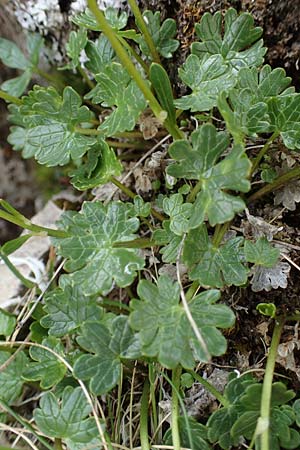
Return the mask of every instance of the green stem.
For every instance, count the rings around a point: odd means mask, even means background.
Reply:
[[[89,88],[92,89],[96,86],[95,85],[91,79],[89,77],[85,70],[79,65],[77,68],[78,71],[81,76]]]
[[[81,134],[89,136],[90,135],[94,136],[94,135],[98,136],[99,135],[104,135],[103,131],[93,128],[87,128],[75,127],[74,131]]]
[[[18,422],[26,429],[30,431],[44,446],[45,447],[49,450],[53,450],[53,446],[49,444],[46,439],[39,435],[31,425],[12,409],[4,400],[0,399],[0,405],[3,409],[3,410],[7,412]]]
[[[93,13],[105,36],[107,37],[121,62],[129,74],[136,83],[149,103],[150,108],[161,123],[163,123],[168,131],[174,139],[178,139],[182,138],[182,134],[176,125],[169,123],[166,119],[168,114],[163,109],[151,91],[146,81],[142,77],[129,57],[127,52],[123,47],[116,35],[114,31],[105,18],[104,14],[98,8],[96,0],[88,0],[88,7]]]
[[[2,90],[0,90],[0,98],[4,100],[9,103],[13,103],[19,105],[20,105],[24,102],[22,100],[5,92]]]
[[[144,450],[150,450],[150,447],[148,433],[148,409],[149,387],[149,382],[147,378],[144,383],[144,385],[141,400],[140,421],[140,433],[141,449]]]
[[[149,68],[145,62],[141,57],[130,45],[124,38],[118,35],[117,34],[118,39],[127,50],[127,51],[131,53],[132,55],[140,65],[147,75],[149,72]]]
[[[121,436],[120,429],[121,417],[122,397],[123,376],[123,367],[121,364],[121,372],[118,385],[117,404],[115,421],[114,428],[114,441],[118,444],[120,444],[120,434]]]
[[[230,403],[214,386],[194,371],[186,369],[186,372],[190,373],[196,381],[200,382],[224,407],[229,407]]]
[[[114,242],[113,245],[114,248],[149,248],[153,247],[157,245],[156,242],[146,238],[139,238],[129,241]]]
[[[266,153],[273,142],[278,136],[279,134],[278,132],[274,132],[266,142],[255,159],[254,160],[252,164],[251,175],[254,173],[257,168],[258,168],[259,164]]]
[[[199,287],[199,285],[198,281],[195,280],[189,288],[185,295],[188,302],[192,299]]]
[[[158,425],[157,406],[156,404],[155,387],[156,373],[154,364],[149,364],[148,369],[150,385],[150,396],[152,408],[153,428],[155,430],[157,429]]]
[[[54,85],[56,85],[56,87],[62,90],[64,89],[65,85],[61,79],[57,76],[53,74],[48,73],[37,67],[35,67],[34,70],[35,73],[39,75],[50,83]]]
[[[300,313],[296,314],[295,314],[288,316],[286,316],[286,321],[300,321]]]
[[[135,17],[137,26],[143,34],[147,45],[151,54],[153,61],[159,64],[161,64],[160,57],[157,51],[153,40],[151,35],[148,30],[147,24],[146,24],[138,6],[137,2],[134,0],[128,0],[128,2],[133,13]]]
[[[130,307],[125,304],[117,302],[117,301],[107,299],[103,299],[102,301],[101,299],[100,306],[101,306],[108,309],[112,308],[113,309],[117,309],[125,312],[126,313],[131,312],[131,311]]]
[[[113,177],[111,177],[110,180],[113,184],[117,187],[125,194],[130,198],[133,199],[136,197],[136,194],[127,187],[122,183],[120,181]]]
[[[202,185],[202,180],[198,181],[191,191],[187,197],[187,202],[190,203],[194,202],[196,197],[198,193],[201,189]]]
[[[1,218],[9,222],[19,226],[24,229],[26,229],[41,235],[46,235],[59,238],[65,238],[70,236],[67,232],[60,230],[56,230],[45,227],[40,226],[34,224],[27,219],[25,217],[22,221],[22,219],[14,216],[4,211],[0,211],[0,218]]]
[[[173,369],[172,374],[172,403],[171,407],[172,427],[171,426],[172,432],[172,438],[174,450],[181,450],[180,439],[179,424],[178,420],[179,416],[179,402],[178,398],[180,387],[181,372],[182,372],[181,366],[177,366],[177,368]]]
[[[272,389],[272,384],[278,346],[280,342],[281,333],[286,319],[282,318],[275,320],[275,327],[273,333],[271,344],[268,355],[264,378],[263,383],[261,399],[260,416],[258,422],[257,427],[262,427],[263,431],[258,437],[260,437],[261,446],[261,450],[271,450],[269,447],[269,436],[270,416],[270,412]]]
[[[60,438],[55,438],[54,443],[54,449],[57,450],[63,450],[62,441]]]
[[[4,252],[0,249],[0,256],[5,264],[9,269],[20,281],[23,285],[29,289],[36,287],[36,285],[32,282],[24,277],[14,265],[15,264],[12,264],[10,260]]]
[[[221,243],[224,236],[228,230],[230,225],[232,221],[229,221],[225,223],[221,225],[222,224],[219,224],[216,226],[214,235],[213,240],[213,244],[215,248],[219,247]]]
[[[285,184],[290,181],[294,179],[296,179],[300,177],[300,167],[298,166],[293,169],[280,176],[271,183],[268,184],[250,196],[247,200],[248,204],[257,200],[263,196],[278,189]]]

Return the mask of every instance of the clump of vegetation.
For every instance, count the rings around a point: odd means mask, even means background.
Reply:
[[[2,199],[0,217],[29,230],[27,234],[5,244],[0,250],[2,259],[29,290],[27,306],[31,323],[28,337],[24,340],[23,316],[0,311],[1,352],[0,397],[3,431],[19,434],[31,448],[83,450],[93,448],[115,449],[188,448],[195,450],[250,448],[258,450],[295,449],[300,447],[300,406],[295,393],[282,381],[273,381],[276,354],[285,322],[299,320],[299,314],[282,315],[275,304],[259,304],[258,311],[274,320],[274,330],[262,383],[251,374],[231,374],[223,394],[198,373],[197,365],[211,362],[213,357],[226,354],[227,342],[223,332],[234,326],[235,316],[222,295],[230,285],[245,288],[251,283],[254,291],[285,285],[287,275],[280,261],[280,250],[273,244],[270,229],[251,238],[228,232],[233,221],[238,221],[247,205],[299,177],[300,168],[296,166],[279,175],[267,170],[266,159],[272,143],[279,138],[285,149],[300,150],[300,94],[296,93],[283,69],[263,65],[266,50],[261,39],[262,29],[255,26],[251,15],[230,9],[223,15],[206,13],[195,27],[196,39],[186,60],[179,70],[179,77],[187,88],[184,96],[174,99],[171,81],[162,63],[178,49],[175,20],[168,19],[161,24],[159,12],[140,12],[134,0],[128,0],[136,21],[136,28],[128,29],[126,13],[109,8],[104,13],[98,9],[95,0],[88,0],[89,9],[73,19],[79,30],[71,31],[66,50],[70,63],[59,69],[77,72],[82,83],[80,94],[70,85],[62,85],[62,77],[46,74],[51,86],[35,86],[24,96],[33,73],[43,74],[38,67],[42,38],[32,35],[28,39],[28,57],[11,42],[0,38],[0,56],[4,64],[23,71],[22,75],[3,83],[0,97],[7,101],[12,125],[8,140],[15,150],[47,167],[64,166],[74,189],[85,192],[80,210],[64,211],[55,230],[33,224]],[[60,276],[44,290],[22,276],[8,257],[34,235],[50,236],[58,259],[52,255],[50,274],[62,258],[64,263]],[[185,390],[195,381],[203,384],[218,400],[220,407],[200,422],[188,416],[183,399]],[[150,186],[143,197],[123,180],[166,141],[167,148],[151,157],[152,176],[143,174]],[[98,201],[91,190],[111,183],[122,192],[121,200]],[[161,420],[159,403],[168,391],[172,421]],[[22,416],[24,401],[34,404],[31,418]],[[265,141],[258,152],[253,151],[250,143]],[[257,190],[255,182],[261,178],[265,185]],[[24,428],[10,426],[12,419]],[[163,140],[149,146],[157,138]]]

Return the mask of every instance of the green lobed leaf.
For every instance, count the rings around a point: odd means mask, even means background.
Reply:
[[[204,124],[191,134],[191,144],[186,140],[179,140],[170,145],[169,151],[170,155],[176,162],[167,167],[167,173],[172,176],[199,180],[198,186],[200,191],[197,196],[189,222],[189,228],[196,228],[208,217],[209,222],[212,226],[223,223],[232,219],[236,213],[242,211],[245,207],[245,203],[240,197],[232,195],[226,192],[228,189],[237,191],[246,192],[250,189],[250,183],[248,177],[250,172],[251,164],[242,145],[235,145],[227,156],[221,161],[216,163],[217,160],[228,145],[229,140],[228,135],[224,132],[217,132],[214,126],[210,124]]]
[[[128,17],[127,13],[124,11],[120,11],[116,8],[109,7],[105,9],[104,14],[111,27],[117,30],[121,29],[125,27],[127,23]],[[101,28],[98,23],[93,13],[87,8],[86,8],[84,12],[76,15],[71,19],[73,23],[80,27],[89,29],[95,31],[101,31]]]
[[[66,44],[66,51],[67,55],[70,59],[69,63],[62,68],[64,69],[70,69],[74,70],[80,63],[80,55],[82,51],[85,47],[88,41],[86,29],[81,28],[77,31],[71,31],[68,40]]]
[[[231,434],[231,428],[239,417],[243,412],[243,408],[240,401],[241,396],[243,395],[247,387],[255,383],[255,380],[249,375],[245,375],[237,378],[231,378],[225,388],[223,396],[229,401],[229,405],[220,408],[212,413],[209,418],[206,425],[208,428],[208,438],[211,443],[218,444],[223,450],[228,450],[239,444],[239,438],[236,436]]]
[[[52,438],[69,439],[75,443],[89,443],[98,433],[94,418],[86,418],[91,411],[91,407],[88,403],[83,391],[80,387],[74,388],[68,385],[63,392],[61,398],[57,397],[54,393],[48,391],[41,397],[39,408],[35,409],[33,414],[36,423],[41,432]]]
[[[95,104],[99,103],[103,106],[108,107],[116,106],[116,108],[104,121],[99,128],[106,136],[112,136],[117,133],[120,132],[133,130],[140,114],[146,107],[146,102],[143,95],[134,80],[132,80],[126,69],[120,63],[112,62],[105,67],[100,73],[95,76],[97,83],[96,87],[91,90],[84,98],[91,99]]]
[[[245,284],[247,280],[248,270],[243,264],[243,251],[242,246],[244,238],[238,237],[228,240],[222,245],[215,247],[209,238],[206,226],[203,225],[198,228],[190,231],[184,243],[183,252],[183,262],[189,269],[189,276],[191,280],[197,280],[202,286],[221,287],[231,285],[235,285],[239,286]]]
[[[218,443],[222,449],[229,449],[233,446],[237,446],[243,437],[251,441],[256,429],[257,423],[260,413],[260,408],[262,388],[262,384],[257,382],[249,376],[243,376],[230,380],[225,389],[224,396],[230,402],[228,406],[222,408],[214,412],[210,417],[207,423],[209,440],[213,443]],[[293,424],[295,417],[292,407],[285,404],[291,400],[296,394],[292,391],[287,389],[285,385],[281,382],[277,382],[272,384],[272,389],[270,423],[270,437],[272,449],[291,448],[298,448],[300,436],[299,433],[293,433],[289,427]],[[260,448],[259,443],[259,438],[256,438],[256,448]]]
[[[15,43],[9,40],[0,37],[0,58],[5,65],[12,68],[16,69],[25,70],[30,67],[30,63],[22,52]]]
[[[222,25],[222,16],[220,11],[213,15],[207,12],[202,17],[200,23],[195,25],[195,29],[200,42],[194,42],[191,47],[192,53],[198,55],[201,59],[205,56],[218,54],[222,56],[223,60],[231,67],[233,74],[243,67],[260,66],[263,62],[264,56],[266,52],[266,48],[262,47],[264,41],[259,40],[263,31],[261,27],[254,27],[254,20],[251,14],[244,12],[240,14],[233,8],[229,8],[224,15],[224,25]]]
[[[208,111],[217,105],[217,99],[219,94],[223,92],[228,92],[234,85],[236,81],[235,78],[229,68],[223,61],[221,55],[205,56],[201,59],[196,55],[193,54],[188,56],[188,57],[183,65],[179,70],[179,75],[181,79],[187,86],[191,88],[192,93],[184,96],[174,101],[175,107],[185,110],[189,109],[193,112],[204,111]]]
[[[137,195],[134,198],[133,202],[134,214],[135,215],[139,217],[147,217],[150,215],[151,211],[151,203],[149,202],[145,202],[141,196]]]
[[[163,221],[163,228],[154,230],[153,235],[153,239],[157,245],[165,245],[160,249],[160,253],[164,256],[162,258],[163,262],[168,263],[174,263],[178,256],[178,251],[182,238],[181,236],[177,235],[171,231],[170,226],[170,221]]]
[[[22,129],[19,126],[11,128],[11,133],[8,139],[16,151],[23,148],[23,157],[29,157],[34,156],[39,163],[49,166],[63,165],[68,163],[70,158],[77,159],[83,155],[96,142],[96,138],[80,134],[76,131],[76,127],[82,123],[90,121],[93,116],[92,112],[85,106],[81,106],[82,101],[79,95],[70,87],[65,87],[62,98],[53,87],[46,88],[35,86],[23,100],[23,104],[16,108],[12,108],[11,120],[18,125],[22,125]]]
[[[248,240],[245,240],[244,245],[244,250],[245,256],[247,261],[264,267],[274,267],[278,261],[280,254],[280,250],[271,245],[271,243],[264,237],[260,237],[256,242],[252,242]]]
[[[90,390],[97,395],[101,395],[110,391],[119,381],[121,370],[121,364],[118,355],[109,348],[111,337],[109,329],[102,323],[94,321],[84,323],[81,328],[81,333],[77,340],[80,346],[92,354],[85,354],[81,356],[75,361],[74,370],[75,377],[84,380],[90,380],[89,383]]]
[[[21,75],[6,81],[1,84],[1,89],[6,92],[13,96],[19,97],[23,94],[30,82],[32,74],[31,70],[27,69],[21,74]]]
[[[87,153],[87,160],[81,164],[78,168],[70,173],[71,177],[71,182],[74,187],[79,190],[85,190],[107,183],[112,176],[117,177],[122,173],[123,166],[117,158],[113,149],[109,147],[107,143],[102,139],[98,139],[98,141]]]
[[[14,330],[16,323],[16,316],[0,308],[0,335],[6,336],[10,336]]]
[[[259,70],[255,67],[249,68],[243,68],[239,71],[235,87],[229,91],[229,98],[227,102],[225,93],[221,94],[218,100],[218,107],[225,120],[228,129],[238,142],[242,142],[245,136],[256,136],[257,134],[270,131],[270,120],[267,102],[270,98],[287,94],[291,79],[287,77],[284,70],[280,68],[272,70],[270,66],[266,65]]]
[[[296,93],[295,94],[285,95],[271,98],[267,103],[268,107],[268,111],[270,118],[271,131],[280,134],[286,147],[292,150],[300,150],[300,94]]]
[[[43,39],[38,33],[28,33],[27,38],[27,47],[29,59],[28,60],[18,47],[11,41],[1,38],[0,39],[0,58],[6,66],[25,71],[20,75],[14,78],[4,81],[1,86],[3,90],[11,95],[18,97],[22,95],[28,86],[32,76],[33,69],[38,65],[41,48],[43,44]]]
[[[39,62],[42,46],[43,48],[44,41],[43,37],[38,33],[28,33],[27,38],[27,47],[30,61],[33,66],[37,66]]]
[[[109,41],[102,33],[95,42],[88,40],[85,48],[85,52],[88,59],[89,60],[85,63],[85,67],[94,74],[98,74],[103,70],[106,65],[112,61],[114,54],[114,50],[113,50]]]
[[[89,380],[89,385],[92,392],[97,395],[101,395],[110,391],[119,382],[121,373],[121,358],[128,359],[136,359],[140,357],[140,344],[138,339],[129,326],[128,317],[120,315],[112,320],[110,328],[103,323],[94,321],[84,323],[81,329],[81,334],[77,339],[78,344],[90,353],[80,356],[76,361],[74,367],[74,374],[78,379]]]
[[[106,207],[99,202],[84,202],[80,212],[67,212],[63,214],[59,222],[59,227],[67,231],[71,237],[60,239],[53,239],[54,244],[58,247],[58,252],[68,259],[64,269],[74,272],[69,276],[73,283],[79,286],[85,295],[92,295],[99,292],[104,293],[109,291],[112,287],[114,282],[121,287],[130,286],[136,275],[136,271],[143,269],[144,261],[138,249],[128,248],[114,248],[113,243],[121,241],[126,242],[134,239],[139,226],[139,220],[135,217],[130,217],[133,205],[119,202],[112,202]]]
[[[300,427],[300,399],[297,399],[293,404],[293,408],[295,415],[295,420],[298,427]]]
[[[168,198],[164,198],[163,203],[163,209],[166,214],[170,217],[170,230],[175,234],[180,236],[189,230],[189,219],[191,215],[193,206],[191,203],[183,203],[183,198],[182,194],[178,193],[172,195]]]
[[[5,351],[0,351],[0,366],[5,365],[3,369],[0,373],[0,399],[1,399],[9,404],[13,404],[19,397],[21,393],[24,382],[22,376],[25,367],[28,360],[24,352],[19,352],[15,355]]]
[[[169,148],[169,155],[176,161],[167,168],[167,173],[173,177],[200,180],[203,173],[207,171],[215,164],[217,160],[227,148],[230,142],[228,134],[225,131],[217,132],[216,128],[211,124],[204,124],[191,134],[191,141],[185,140],[178,140],[171,144]]]
[[[72,332],[81,326],[86,322],[93,319],[100,319],[102,315],[102,311],[96,302],[96,297],[85,297],[78,286],[72,286],[68,276],[61,276],[59,281],[60,287],[52,291],[45,296],[45,304],[44,309],[47,314],[43,316],[40,322],[43,327],[49,328],[49,334],[57,337],[61,337]]]
[[[176,23],[174,19],[167,18],[161,25],[160,11],[154,12],[147,10],[143,12],[143,17],[147,25],[148,30],[153,40],[155,46],[157,50],[163,57],[167,58],[171,58],[173,53],[176,51],[179,45],[179,41],[174,38],[177,32],[176,27]],[[146,42],[143,36],[141,36],[138,41],[141,50],[144,55],[150,56],[150,51]]]
[[[26,367],[22,375],[25,380],[34,381],[40,380],[40,385],[42,389],[48,389],[57,384],[63,379],[67,371],[66,366],[51,352],[43,348],[34,346],[29,348],[30,358],[36,362],[30,362]],[[52,350],[59,355],[64,357],[64,347],[60,340],[59,340],[51,336],[42,340],[42,345]]]
[[[182,305],[179,304],[180,292],[179,285],[166,276],[159,276],[157,285],[145,280],[139,281],[137,292],[141,299],[133,299],[130,304],[132,311],[129,317],[130,326],[139,333],[142,353],[147,357],[156,358],[160,364],[169,369],[175,368],[179,364],[186,368],[193,368],[196,360],[207,361],[207,354],[195,336]],[[194,298],[189,306],[192,315],[207,347],[209,353],[213,355],[219,355],[224,353],[226,349],[226,341],[218,329],[230,327],[234,321],[234,315],[226,305],[214,305],[221,295],[217,290],[203,292]]]

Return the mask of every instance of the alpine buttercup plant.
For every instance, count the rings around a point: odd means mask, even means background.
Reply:
[[[224,15],[205,13],[195,28],[195,37],[188,56],[177,72],[186,93],[175,99],[176,86],[167,73],[168,61],[180,47],[173,18],[161,21],[160,12],[140,11],[135,0],[128,0],[136,24],[124,12],[111,8],[101,11],[94,0],[87,0],[87,10],[72,19],[77,28],[71,31],[66,48],[68,63],[47,75],[49,86],[30,85],[33,73],[44,74],[39,68],[39,55],[44,42],[40,36],[29,34],[26,55],[12,42],[0,37],[0,58],[7,66],[23,71],[19,76],[2,84],[0,97],[7,102],[11,126],[8,141],[15,150],[47,167],[62,166],[74,189],[83,192],[81,208],[64,211],[54,230],[32,223],[4,200],[0,200],[0,217],[30,231],[0,247],[0,256],[28,290],[25,296],[28,306],[18,315],[0,310],[0,399],[2,430],[12,430],[9,424],[12,417],[25,429],[20,435],[34,449],[111,449],[189,448],[193,450],[252,448],[259,450],[295,449],[300,447],[299,399],[291,403],[296,394],[281,381],[273,382],[276,353],[286,320],[299,320],[299,313],[283,317],[274,306],[259,305],[259,310],[275,322],[263,383],[250,374],[231,375],[223,394],[198,373],[212,358],[226,354],[228,330],[236,324],[234,310],[225,302],[224,291],[234,285],[245,290],[254,277],[273,279],[280,273],[280,251],[266,234],[250,238],[237,231],[229,233],[232,223],[238,224],[249,204],[300,176],[298,165],[257,189],[256,184],[264,168],[263,164],[273,143],[278,140],[286,150],[300,150],[300,94],[296,93],[283,69],[264,65],[263,29],[255,26],[252,16],[229,8]],[[49,236],[58,261],[63,259],[63,268],[45,291],[24,277],[12,263],[9,256],[34,235]],[[201,423],[186,414],[184,402],[185,378],[203,384],[220,403],[220,407]],[[156,150],[160,151],[151,162],[154,173],[147,179],[150,187],[145,191],[125,181]],[[99,201],[93,194],[98,187],[112,184],[120,193],[120,200]],[[29,390],[39,394],[30,420],[22,416],[21,399],[29,397]],[[160,421],[159,404],[166,390],[170,399],[171,425]],[[24,311],[31,311],[29,335],[24,340]],[[258,142],[263,144],[258,152],[251,147]]]

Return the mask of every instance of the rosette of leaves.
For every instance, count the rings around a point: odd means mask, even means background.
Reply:
[[[14,42],[8,40],[0,37],[0,58],[5,65],[11,68],[23,71],[22,74],[14,78],[8,80],[1,84],[1,89],[11,95],[18,97],[24,93],[31,79],[33,73],[36,69],[38,65],[41,49],[43,45],[43,38],[38,34],[29,33],[27,36],[27,49],[28,57],[24,55]]]
[[[146,102],[144,96],[138,87],[136,83],[130,76],[125,68],[120,63],[112,62],[105,66],[99,74],[95,74],[95,78],[98,84],[84,97],[91,100],[96,104],[100,103],[103,107],[116,107],[113,111],[104,121],[99,128],[106,136],[112,136],[120,132],[133,130],[141,113],[146,107]]]
[[[185,240],[183,250],[183,262],[189,269],[189,276],[191,280],[197,280],[202,286],[221,287],[231,285],[241,286],[247,282],[248,268],[244,266],[244,252],[242,247],[244,240],[241,236],[229,239],[222,245],[215,247],[209,238],[207,229],[205,225],[201,225],[200,227],[189,232]]]
[[[133,240],[139,227],[139,221],[137,217],[131,217],[132,205],[119,202],[111,202],[108,206],[104,206],[99,202],[84,202],[80,212],[69,211],[63,214],[59,222],[59,227],[67,231],[70,236],[62,239],[53,239],[54,244],[58,247],[58,252],[67,259],[65,266],[66,270],[73,273],[69,275],[71,282],[80,287],[83,294],[88,295],[108,292],[113,286],[114,281],[120,287],[130,286],[136,275],[136,271],[143,269],[144,261],[138,249],[122,247],[114,247],[115,242],[120,242],[126,246],[126,241]]]
[[[123,316],[118,316],[112,322],[110,327],[104,323],[93,321],[85,322],[81,328],[81,332],[77,340],[80,346],[89,353],[80,356],[76,361],[74,367],[74,375],[78,378],[84,380],[89,380],[89,385],[92,392],[97,395],[101,395],[108,392],[119,382],[121,373],[121,359],[137,359],[140,355],[140,347],[138,339],[129,326],[127,317]]]
[[[208,430],[208,437],[211,443],[218,443],[222,449],[227,450],[240,444],[242,437],[252,441],[260,414],[260,406],[261,400],[262,384],[256,382],[251,377],[245,376],[231,380],[225,388],[224,397],[228,403],[223,407],[212,414],[207,422]],[[279,382],[275,382],[272,386],[272,392],[269,430],[270,448],[274,450],[299,448],[300,440],[300,433],[291,427],[297,418],[294,409],[286,403],[293,399],[296,394],[292,391],[287,389],[283,383]],[[259,450],[260,446],[258,433],[255,440],[255,449]]]
[[[191,141],[185,140],[177,140],[169,146],[169,154],[176,161],[167,167],[167,173],[176,178],[198,180],[197,187],[198,194],[194,203],[189,221],[189,228],[196,228],[203,222],[206,217],[212,226],[223,223],[232,219],[236,213],[242,211],[245,207],[245,203],[240,197],[229,194],[228,190],[247,192],[250,188],[250,183],[247,178],[250,172],[251,164],[242,145],[235,145],[224,159],[216,163],[229,144],[229,138],[226,132],[218,132],[212,124],[204,124],[191,134]]]
[[[93,117],[93,113],[85,106],[81,106],[82,101],[79,95],[69,86],[64,89],[62,97],[53,87],[46,88],[35,86],[28,96],[22,98],[23,104],[17,107],[14,105],[10,108],[11,112],[11,121],[17,125],[12,127],[8,140],[15,150],[21,150],[24,158],[35,157],[39,163],[49,166],[66,165],[70,159],[76,160],[85,154],[90,147],[96,143],[96,138],[84,135],[78,132],[76,127],[83,123],[89,122]]]
[[[239,71],[235,87],[229,91],[228,100],[226,102],[226,95],[223,93],[218,100],[218,107],[226,122],[227,129],[229,130],[236,140],[242,142],[245,136],[255,136],[259,133],[267,132],[271,131],[268,101],[274,97],[286,96],[292,92],[295,88],[289,88],[291,78],[286,76],[284,69],[278,68],[272,70],[270,66],[266,65],[259,69],[255,67],[249,68],[243,68]]]
[[[186,368],[193,368],[196,361],[207,361],[207,353],[214,355],[222,355],[226,350],[226,340],[218,328],[229,328],[234,322],[234,313],[225,305],[216,303],[220,297],[219,291],[215,290],[206,291],[194,297],[189,304],[189,309],[202,336],[207,348],[203,348],[203,344],[198,341],[190,324],[180,300],[180,288],[177,282],[173,282],[169,277],[163,275],[158,278],[157,285],[146,280],[141,280],[138,285],[137,292],[140,299],[134,299],[129,303],[132,310],[129,317],[130,326],[138,332],[142,354],[148,357],[157,359],[160,364],[169,369],[173,369],[179,364]]]

